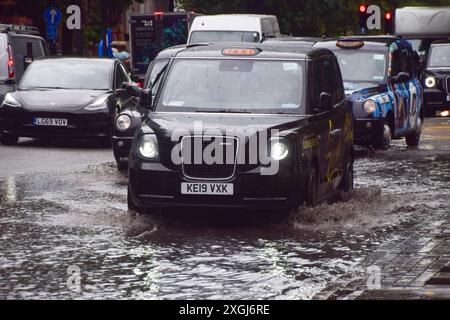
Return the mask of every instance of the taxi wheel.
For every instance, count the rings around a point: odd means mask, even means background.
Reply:
[[[138,212],[139,210],[138,208],[133,201],[131,197],[131,194],[129,188],[128,189],[127,194],[127,198],[128,210],[135,211],[133,212]]]
[[[354,189],[354,171],[353,164],[351,161],[347,166],[343,178],[341,186],[341,200],[347,200]]]
[[[305,205],[308,207],[313,207],[317,206],[318,200],[318,182],[316,169],[313,168],[308,176],[307,189],[305,193],[306,194],[305,201]]]
[[[112,136],[108,136],[103,138],[100,140],[100,142],[104,147],[108,148],[112,147]]]
[[[9,146],[17,144],[19,140],[19,137],[14,135],[4,134],[0,137],[0,140],[1,144],[5,145],[9,145]]]
[[[117,168],[119,172],[126,172],[128,169],[128,162],[122,161],[117,161]]]
[[[389,149],[392,137],[392,133],[391,128],[388,122],[385,122],[382,127],[382,131],[380,132],[376,142],[374,146],[378,149],[385,150]]]
[[[413,134],[406,136],[406,143],[408,147],[416,147],[419,145],[422,127],[422,120],[420,117],[418,120],[417,127]]]

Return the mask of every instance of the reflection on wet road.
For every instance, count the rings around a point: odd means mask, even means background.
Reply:
[[[118,173],[112,165],[94,165],[83,171],[68,173],[40,173],[9,177],[0,182],[0,298],[73,298],[234,299],[275,298],[292,299],[311,298],[343,274],[351,273],[356,265],[377,246],[402,236],[402,232],[412,224],[431,223],[439,219],[448,206],[450,178],[450,155],[444,139],[447,133],[439,133],[443,138],[425,137],[420,150],[407,150],[403,141],[396,141],[388,152],[362,152],[355,163],[356,189],[350,200],[342,203],[326,204],[289,215],[275,212],[219,212],[215,210],[200,212],[174,212],[166,216],[134,216],[126,211],[126,177]]]

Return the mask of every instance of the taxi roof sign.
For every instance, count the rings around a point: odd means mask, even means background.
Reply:
[[[339,47],[345,49],[358,49],[364,46],[364,41],[360,40],[338,40],[336,44]]]
[[[222,50],[222,55],[233,56],[254,56],[262,51],[256,48],[226,48]]]

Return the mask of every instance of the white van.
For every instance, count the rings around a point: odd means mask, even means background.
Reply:
[[[188,44],[201,43],[228,42],[259,42],[268,37],[276,37],[280,36],[280,31],[278,21],[276,16],[268,15],[255,15],[233,14],[221,15],[199,16],[195,18],[192,24],[189,35]]]
[[[418,52],[424,62],[425,62],[430,49],[431,43],[438,40],[447,40],[450,36],[450,7],[406,7],[402,8],[397,8],[395,15],[395,34],[409,40],[412,44],[414,49]]]

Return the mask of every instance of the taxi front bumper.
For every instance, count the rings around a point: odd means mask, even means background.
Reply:
[[[377,138],[383,131],[384,119],[380,118],[358,118],[354,120],[354,143],[361,145],[374,144]]]
[[[130,196],[137,207],[145,209],[183,207],[237,208],[260,209],[292,208],[299,205],[303,187],[301,182],[303,179],[298,175],[290,174],[286,171],[275,175],[261,175],[260,168],[256,168],[247,172],[238,172],[232,179],[212,181],[192,180],[185,178],[179,170],[171,170],[159,163],[147,163],[137,166],[131,161],[129,175],[129,184]],[[183,194],[181,188],[182,183],[202,183],[233,184],[233,195],[205,195]]]

